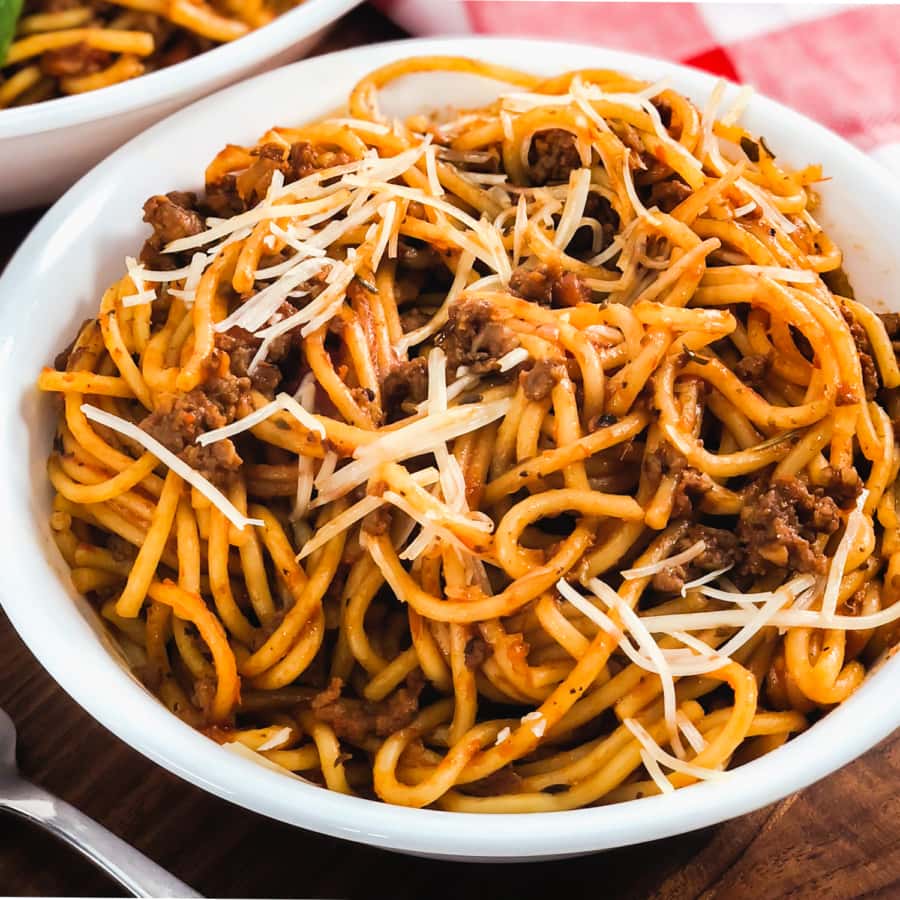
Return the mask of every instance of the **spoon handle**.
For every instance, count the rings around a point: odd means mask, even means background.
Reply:
[[[38,825],[74,847],[135,897],[163,897],[194,898],[202,896],[105,828],[66,802],[53,796],[42,788],[20,778],[0,780],[0,809],[6,809]]]

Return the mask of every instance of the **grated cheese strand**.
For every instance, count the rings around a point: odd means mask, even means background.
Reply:
[[[382,497],[368,495],[319,527],[316,532],[304,545],[296,556],[297,561],[303,560],[343,531],[351,527],[370,513],[381,507],[386,502]],[[416,473],[411,477],[422,486],[427,486],[436,482],[438,474],[434,468],[427,468]]]
[[[247,525],[264,526],[263,520],[246,517],[210,482],[159,442],[133,423],[88,404],[81,404],[81,411],[90,420],[107,427],[134,440],[155,456],[170,469],[195,488],[225,515],[228,520],[238,529],[243,530]]]
[[[591,181],[591,170],[587,168],[572,170],[569,179],[568,192],[563,212],[557,227],[554,239],[554,244],[559,250],[564,250],[572,240],[583,216],[590,191]]]
[[[349,203],[351,198],[350,192],[333,189],[324,189],[323,194],[315,199],[297,203],[269,203],[263,202],[248,211],[224,220],[217,220],[213,226],[196,235],[178,239],[168,244],[163,248],[163,252],[171,254],[202,247],[221,237],[231,236],[240,229],[254,226],[260,222],[270,219],[302,218],[326,210],[333,215]]]
[[[467,279],[473,268],[475,255],[465,249],[460,255],[452,285],[446,296],[445,301],[437,312],[425,325],[404,334],[400,342],[400,352],[407,352],[412,347],[422,343],[438,331],[447,321],[449,317],[449,308],[466,287]]]
[[[651,757],[661,764],[672,770],[703,780],[712,780],[724,778],[727,773],[717,769],[711,769],[693,764],[687,761],[678,759],[662,749],[640,723],[631,718],[625,718],[623,723]]]
[[[670,780],[666,777],[657,761],[647,750],[642,748],[640,751],[640,757],[645,768],[650,776],[659,789],[661,793],[674,793],[675,789]]]
[[[255,750],[258,754],[267,751],[277,749],[283,745],[289,740],[292,730],[288,727],[283,727],[277,731]]]
[[[721,576],[729,571],[733,568],[733,564],[710,572],[691,581],[687,582],[682,585],[681,592],[682,597],[686,596],[687,591],[693,589],[703,586],[714,581]]]
[[[471,406],[456,406],[439,415],[422,418],[382,436],[367,445],[356,450],[354,461],[340,470],[319,488],[321,492],[313,505],[320,505],[342,496],[372,476],[379,466],[387,462],[398,462],[426,453],[433,453],[436,448],[450,440],[485,426],[507,414],[512,403],[511,397]]]
[[[315,534],[302,548],[295,557],[298,562],[303,560],[343,531],[347,529],[370,513],[384,505],[383,497],[367,496],[351,506],[316,530]]]
[[[293,397],[285,393],[279,393],[273,400],[249,414],[223,427],[206,432],[197,437],[196,443],[205,446],[241,433],[254,427],[278,412],[284,411],[294,416],[300,424],[310,431],[324,438],[326,434],[325,429],[315,417],[301,406]]]
[[[680,738],[676,721],[677,705],[673,672],[661,649],[633,610],[608,584],[594,577],[587,584],[590,590],[620,616],[642,651],[658,670],[663,696],[664,716],[667,726],[672,747],[681,759],[685,754]]]
[[[655,575],[667,568],[681,565],[690,562],[705,551],[706,547],[704,540],[699,540],[685,550],[665,559],[643,566],[622,570],[621,575],[626,581]]]
[[[504,373],[527,361],[530,357],[529,353],[523,346],[512,350],[500,357],[497,361],[500,373]]]
[[[138,263],[133,257],[127,256],[125,260],[126,266],[130,279],[135,287],[136,293],[122,299],[123,307],[130,307],[152,302],[157,299],[156,289],[148,289],[145,284],[146,272],[142,264]]]
[[[396,578],[392,569],[385,558],[377,541],[367,532],[362,531],[359,538],[361,546],[368,552],[385,579],[398,601],[405,604],[408,600],[401,584]]]
[[[868,495],[868,491],[863,489],[857,499],[855,508],[847,518],[844,534],[833,556],[829,571],[823,596],[821,608],[822,615],[827,619],[835,615],[839,596],[841,583],[848,558],[853,547],[853,543],[856,539],[860,526],[864,524],[864,515],[863,511]]]
[[[298,478],[294,506],[290,517],[292,522],[296,522],[306,516],[312,496],[314,469],[314,458],[302,454],[298,459]],[[295,397],[296,401],[304,409],[310,413],[314,412],[316,388],[316,384],[311,371],[302,380]]]
[[[708,747],[708,743],[697,727],[687,716],[683,710],[679,710],[676,717],[679,728],[696,754],[700,753]]]
[[[623,641],[623,632],[609,617],[586,599],[567,582],[561,578],[556,584],[557,591],[581,613],[604,631],[612,636],[618,641]]]
[[[426,170],[429,183],[429,189],[432,195],[436,197],[444,195],[444,190],[440,182],[437,169],[435,152],[436,148],[430,145],[425,152]]]

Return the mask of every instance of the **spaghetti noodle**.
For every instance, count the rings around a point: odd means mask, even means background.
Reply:
[[[236,39],[272,21],[277,15],[299,4],[298,0],[118,0],[27,0],[5,60],[0,54],[0,108],[24,105],[60,96],[82,93],[117,84],[195,56],[215,46]]]
[[[142,680],[177,715],[206,734],[338,791],[410,806],[486,812],[554,811],[631,799],[712,778],[783,743],[853,692],[898,639],[900,551],[895,436],[900,375],[891,340],[898,323],[876,316],[852,297],[837,248],[814,220],[820,168],[789,169],[722,104],[720,88],[702,113],[678,92],[606,70],[572,72],[549,79],[460,58],[419,58],[388,65],[357,84],[344,115],[295,128],[273,128],[252,147],[227,146],[207,167],[205,198],[177,192],[149,199],[143,210],[154,232],[41,386],[64,402],[48,471],[56,492],[51,527],[77,587],[92,598]],[[432,70],[474,73],[511,85],[488,107],[390,122],[379,110],[378,90],[397,78]]]

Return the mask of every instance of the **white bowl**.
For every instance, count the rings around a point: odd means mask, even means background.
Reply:
[[[237,41],[222,45],[179,64],[106,89],[0,111],[0,213],[43,205],[56,200],[76,179],[126,141],[181,107],[226,85],[294,60],[310,49],[326,27],[351,8],[359,4],[360,0],[307,0],[302,5]],[[239,119],[243,110],[228,110],[231,117]]]
[[[141,242],[140,203],[154,191],[198,186],[207,160],[227,141],[250,141],[274,123],[296,123],[331,111],[364,72],[401,56],[426,53],[463,54],[552,73],[580,66],[617,68],[652,80],[668,74],[672,86],[702,103],[714,80],[701,72],[642,57],[583,46],[515,40],[442,39],[379,45],[311,59],[262,76],[193,105],[132,141],[91,172],[51,209],[14,258],[0,284],[0,433],[0,505],[7,534],[0,544],[0,593],[9,618],[40,661],[77,702],[124,741],[179,776],[235,803],[274,818],[323,833],[411,853],[465,860],[553,858],[651,840],[717,823],[768,804],[828,774],[871,747],[900,724],[900,659],[893,658],[846,702],[805,733],[774,752],[729,774],[726,779],[615,806],[546,814],[482,816],[395,807],[333,793],[230,754],[176,719],[121,668],[99,639],[95,616],[71,588],[65,565],[53,545],[47,523],[50,495],[44,470],[55,419],[54,405],[33,388],[39,370],[69,341],[80,321],[96,312],[102,288],[123,271],[123,257]],[[900,227],[900,185],[880,166],[820,126],[763,97],[752,99],[746,120],[792,162],[821,161],[832,181],[823,184],[825,223],[847,253],[847,267],[861,297],[900,311],[900,281],[893,237]],[[487,87],[468,78],[429,76],[424,83],[411,80],[391,93],[388,107],[478,102]]]

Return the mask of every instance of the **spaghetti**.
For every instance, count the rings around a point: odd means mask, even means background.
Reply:
[[[78,94],[113,85],[185,60],[225,42],[230,42],[272,21],[277,15],[299,4],[298,0],[118,0],[27,0],[5,59],[0,58],[0,108],[25,105],[64,95]]]
[[[227,146],[207,167],[205,199],[178,192],[149,199],[143,211],[154,232],[41,385],[64,403],[48,471],[55,493],[51,527],[77,587],[95,602],[140,678],[178,716],[204,733],[332,789],[410,806],[486,812],[554,811],[632,799],[711,778],[778,746],[848,697],[895,644],[900,620],[896,437],[900,375],[891,338],[898,328],[853,299],[837,248],[814,220],[820,168],[789,169],[714,96],[702,113],[675,90],[599,69],[547,79],[466,59],[427,57],[393,63],[359,82],[343,115],[296,128],[273,128],[252,147]],[[431,70],[476,73],[511,85],[486,108],[390,121],[379,111],[378,90],[397,78]]]

